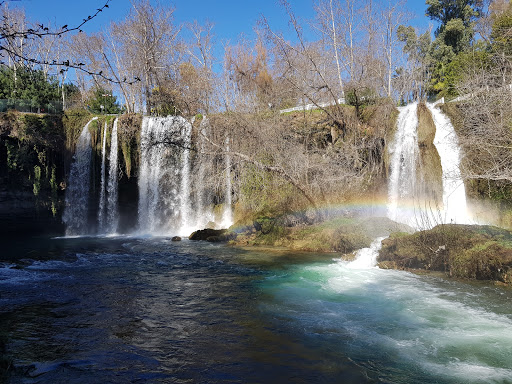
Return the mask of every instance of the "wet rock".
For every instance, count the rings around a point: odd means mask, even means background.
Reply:
[[[175,236],[171,238],[171,241],[176,242],[180,241],[183,239],[179,236]]]

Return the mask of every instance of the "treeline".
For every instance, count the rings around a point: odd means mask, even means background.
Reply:
[[[313,16],[310,20],[299,19],[288,1],[281,0],[281,10],[289,22],[289,31],[277,31],[263,15],[255,27],[255,40],[241,38],[234,44],[225,45],[220,57],[214,24],[207,22],[175,23],[171,6],[155,5],[148,0],[131,0],[130,12],[123,20],[111,23],[104,32],[88,34],[66,26],[45,25],[28,21],[23,12],[3,4],[0,25],[1,53],[5,76],[14,85],[3,89],[11,95],[22,94],[22,73],[26,72],[46,80],[55,97],[57,89],[65,105],[86,108],[93,112],[198,115],[210,115],[209,130],[197,133],[204,136],[212,153],[232,156],[236,161],[233,174],[241,180],[237,190],[239,201],[250,196],[260,197],[280,191],[291,202],[299,194],[308,205],[316,205],[372,188],[386,173],[385,148],[392,132],[396,105],[429,98],[459,99],[458,107],[448,110],[457,123],[464,155],[464,177],[474,180],[512,181],[511,98],[512,5],[506,0],[495,0],[485,5],[483,0],[426,0],[426,16],[437,24],[436,31],[411,28],[405,1],[383,2],[372,0],[315,0]],[[290,119],[279,115],[280,109],[314,103],[319,113]],[[70,70],[74,72],[74,92],[65,91]],[[268,180],[266,191],[257,186],[260,180]],[[107,5],[96,12],[108,12]]]
[[[218,48],[214,24],[195,20],[180,25],[174,22],[172,6],[154,5],[148,0],[132,0],[129,14],[120,22],[111,22],[104,32],[91,33],[75,32],[67,25],[62,27],[42,24],[28,20],[22,10],[2,4],[0,29],[2,77],[7,78],[5,68],[11,69],[12,86],[2,87],[3,93],[13,98],[24,92],[25,84],[20,78],[29,72],[36,81],[47,81],[52,89],[60,83],[60,97],[65,105],[72,92],[64,86],[72,69],[75,76],[73,82],[83,106],[99,88],[103,94],[118,94],[126,112],[175,113],[191,116],[200,113],[278,109],[302,104],[335,104],[344,99],[357,106],[382,97],[389,97],[397,103],[428,97],[454,97],[468,91],[464,85],[474,67],[483,67],[502,73],[510,66],[510,3],[505,0],[492,0],[486,7],[483,0],[426,0],[426,16],[437,24],[432,41],[432,30],[420,31],[408,25],[410,18],[405,1],[379,2],[372,0],[317,0],[313,2],[314,16],[309,20],[299,20],[288,1],[281,0],[281,11],[289,19],[290,31],[276,31],[263,15],[255,27],[257,37],[253,41],[241,37],[237,43],[223,45],[223,54]],[[108,3],[98,11],[108,12]],[[56,91],[50,96],[57,98]]]

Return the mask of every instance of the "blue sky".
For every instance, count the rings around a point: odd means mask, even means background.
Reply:
[[[264,14],[276,29],[285,29],[287,20],[276,0],[175,0],[171,1],[161,0],[160,3],[165,5],[170,4],[175,7],[175,20],[177,24],[197,19],[200,23],[209,18],[215,25],[214,32],[219,43],[228,40],[234,43],[241,32],[251,37],[253,28],[260,15]],[[92,14],[106,2],[104,0],[8,0],[10,6],[23,7],[29,19],[45,23],[49,21],[53,24],[74,26],[79,24],[83,19]],[[92,32],[106,28],[112,20],[119,20],[125,17],[129,10],[130,4],[129,0],[111,0],[108,9],[103,12],[94,20],[84,27],[85,32]],[[417,16],[410,22],[414,25],[425,29],[430,21],[424,15],[426,7],[424,0],[408,0],[408,9]],[[294,10],[299,17],[306,18],[314,17],[312,0],[289,0]]]

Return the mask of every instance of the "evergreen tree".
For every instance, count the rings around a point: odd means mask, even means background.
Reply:
[[[117,97],[113,95],[112,91],[99,87],[94,90],[92,97],[88,101],[88,109],[93,113],[101,113],[114,114],[121,113],[122,109],[117,101]]]
[[[452,96],[456,94],[450,75],[457,66],[450,64],[460,55],[467,51],[471,46],[474,39],[475,31],[475,22],[482,14],[483,0],[426,0],[427,8],[426,14],[433,20],[441,22],[435,33],[436,38],[432,44],[430,54],[433,60],[432,63],[430,89],[429,93],[432,95],[437,94],[441,96]]]
[[[13,68],[2,66],[0,69],[0,99],[15,99],[18,106],[24,111],[34,111],[39,110],[44,111],[49,103],[60,102],[59,84],[57,79],[53,76],[45,77],[43,70],[32,70],[22,66],[17,68],[15,73]]]
[[[507,9],[502,13],[496,16],[493,23],[491,36],[492,44],[493,51],[499,54],[511,57],[512,53],[512,3],[510,3]]]

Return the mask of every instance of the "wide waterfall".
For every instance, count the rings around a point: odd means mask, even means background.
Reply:
[[[113,234],[117,232],[119,219],[118,204],[118,137],[117,133],[118,123],[118,119],[116,118],[113,125],[111,136],[111,142],[109,160],[109,173],[107,187],[108,196],[107,197],[107,212],[106,233]]]
[[[89,124],[98,118],[95,117],[85,125],[78,140],[74,156],[74,160],[71,167],[68,185],[66,192],[65,199],[66,204],[63,215],[63,220],[66,225],[66,236],[73,236],[86,234],[89,232],[88,223],[89,193],[90,181],[91,159],[92,152],[91,143],[91,135],[89,131]]]
[[[105,219],[106,197],[105,185],[106,171],[105,167],[106,155],[107,131],[108,127],[105,121],[103,133],[102,152],[101,174],[100,193],[99,205],[98,216],[98,229],[101,234],[105,231]]]
[[[418,175],[419,161],[418,126],[418,118],[417,114],[418,104],[414,103],[400,109],[394,141],[390,144],[391,168],[388,187],[388,217],[393,220],[407,224],[418,229],[426,229],[442,223],[468,223],[465,190],[459,168],[460,154],[456,134],[449,120],[436,108],[432,105],[428,105],[436,130],[433,143],[439,155],[442,171],[442,179],[437,181],[442,184],[442,202],[426,199],[422,192],[427,189]]]
[[[394,140],[390,145],[391,169],[388,187],[388,217],[393,220],[414,226],[414,211],[416,187],[416,172],[419,152],[418,147],[418,138],[417,129],[418,125],[417,110],[417,102],[398,109],[400,111],[397,123],[397,129]]]
[[[458,143],[458,139],[453,126],[448,118],[437,108],[431,104],[427,104],[428,107],[431,112],[436,128],[436,134],[434,139],[434,143],[441,158],[443,185],[443,203],[442,218],[444,223],[468,223],[469,221],[467,210],[465,188],[459,167],[460,161],[460,152]]]
[[[140,169],[138,183],[139,188],[138,229],[140,233],[161,234],[187,234],[190,229],[191,213],[190,190],[190,162],[191,124],[185,118],[177,116],[169,116],[167,117],[145,117],[142,122]]]

